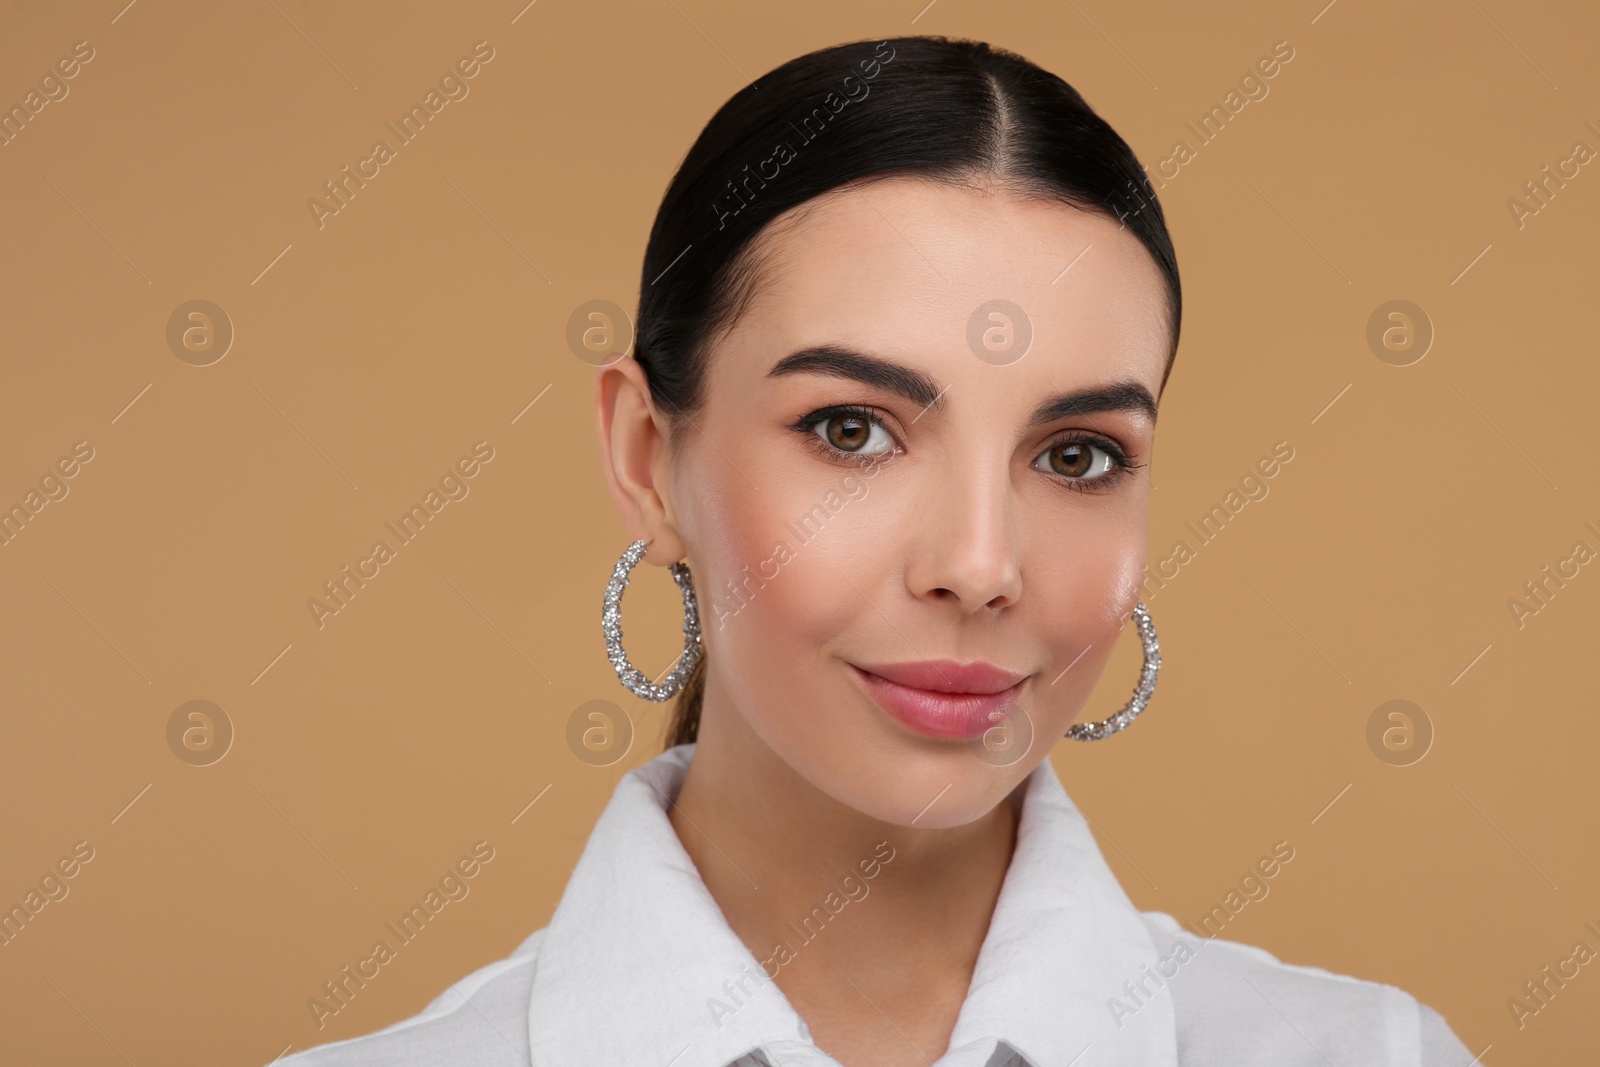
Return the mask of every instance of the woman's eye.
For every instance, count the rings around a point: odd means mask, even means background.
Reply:
[[[1104,448],[1082,440],[1068,440],[1057,443],[1040,455],[1035,467],[1041,462],[1047,465],[1038,468],[1074,480],[1096,480],[1114,472],[1117,466],[1115,457]]]
[[[893,451],[895,441],[885,428],[874,420],[855,414],[836,414],[819,418],[813,426],[813,432],[830,446],[841,452],[852,454],[879,454]]]

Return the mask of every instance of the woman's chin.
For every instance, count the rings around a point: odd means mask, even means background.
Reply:
[[[963,744],[931,752],[919,746],[905,745],[905,752],[885,753],[866,770],[854,763],[840,765],[837,752],[822,753],[816,765],[802,758],[794,768],[806,780],[839,803],[871,819],[898,826],[935,829],[959,827],[974,822],[992,811],[1040,761],[1036,755],[1002,765],[985,762]]]

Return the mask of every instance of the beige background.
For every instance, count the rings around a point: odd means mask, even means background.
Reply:
[[[1103,745],[1058,744],[1052,757],[1136,904],[1194,922],[1280,839],[1297,855],[1224,933],[1300,963],[1396,984],[1441,1010],[1486,1065],[1588,1062],[1600,1031],[1600,962],[1591,963],[1519,1030],[1506,1002],[1600,924],[1595,705],[1600,563],[1588,563],[1519,629],[1506,602],[1582,541],[1600,551],[1594,305],[1600,165],[1585,166],[1520,228],[1506,202],[1581,141],[1600,152],[1600,8],[1574,1],[1118,3],[725,3],[706,0],[358,5],[281,0],[228,4],[115,1],[18,7],[0,35],[0,103],[18,102],[81,39],[95,55],[0,153],[4,233],[0,504],[9,509],[81,440],[95,455],[0,553],[4,719],[0,904],[16,904],[78,840],[95,855],[0,953],[8,1063],[251,1064],[398,1020],[546,923],[593,821],[620,774],[659,751],[666,711],[622,691],[605,657],[598,618],[604,582],[626,538],[602,480],[593,428],[592,369],[566,346],[567,316],[594,298],[635,308],[643,243],[666,182],[704,122],[738,88],[793,55],[834,42],[920,32],[975,36],[1014,48],[1075,84],[1151,167],[1281,39],[1295,58],[1163,188],[1185,283],[1186,328],[1161,419],[1149,544],[1153,564],[1280,439],[1296,456],[1149,604],[1166,654],[1159,692],[1137,728]],[[479,840],[496,850],[470,887],[319,1032],[306,1004]],[[495,450],[469,488],[320,630],[306,605],[480,440]],[[306,204],[481,39],[495,50],[469,87],[319,230]],[[652,570],[628,594],[630,652],[659,671],[677,651],[677,591]],[[574,708],[613,700],[638,723],[631,751],[606,768],[580,762],[565,740]],[[1421,362],[1393,367],[1368,348],[1368,317],[1393,298],[1420,304],[1437,334]],[[224,359],[197,368],[168,348],[167,320],[190,299],[215,301],[237,331]],[[1389,699],[1414,701],[1435,733],[1423,760],[1395,767],[1368,746],[1368,719]],[[191,699],[218,704],[235,731],[225,759],[197,767],[168,744],[168,720]],[[1089,713],[1120,707],[1136,675],[1138,645],[1125,634]]]

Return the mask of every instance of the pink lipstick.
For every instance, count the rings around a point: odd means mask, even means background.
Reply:
[[[981,661],[965,664],[949,660],[926,660],[914,662],[850,667],[868,694],[891,717],[915,731],[931,737],[966,739],[977,737],[1003,720],[1008,709],[1016,703],[1021,687],[1028,676]]]

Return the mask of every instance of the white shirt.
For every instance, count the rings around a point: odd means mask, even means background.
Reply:
[[[1468,1067],[1474,1059],[1436,1012],[1395,987],[1281,962],[1261,949],[1188,932],[1166,913],[1137,911],[1115,878],[1047,758],[1027,780],[1015,849],[949,1045],[934,1067],[1415,1067]],[[727,923],[666,817],[695,751],[691,744],[675,747],[624,775],[596,824],[549,925],[531,935],[510,957],[481,968],[451,986],[418,1015],[372,1033],[278,1059],[274,1067],[391,1067],[405,1065],[672,1067],[839,1067],[812,1043],[808,1027]]]

